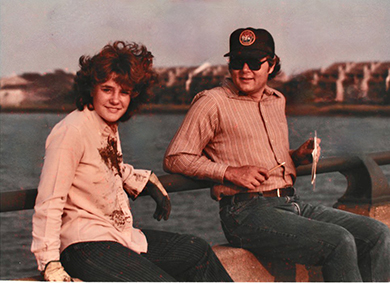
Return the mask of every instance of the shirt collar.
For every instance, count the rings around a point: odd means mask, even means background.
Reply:
[[[241,95],[239,91],[235,85],[234,84],[231,78],[226,78],[222,85],[225,89],[228,97],[236,99],[243,100],[253,101],[251,98],[245,95]],[[279,98],[281,97],[281,94],[270,87],[266,85],[264,92],[266,95],[262,100],[266,99],[272,96],[275,96]]]
[[[86,106],[84,109],[85,112],[89,114],[87,115],[91,118],[92,122],[96,124],[98,128],[100,133],[103,137],[107,137],[111,135],[111,136],[115,136],[118,130],[118,125],[116,124],[110,126],[99,116],[95,110],[91,110]]]

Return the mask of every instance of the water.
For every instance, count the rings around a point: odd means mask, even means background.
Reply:
[[[37,187],[43,160],[45,140],[51,129],[66,114],[20,114],[0,113],[0,191],[33,188]],[[349,117],[289,117],[291,147],[296,148],[316,130],[321,139],[322,157],[328,157],[353,153],[386,151],[390,150],[390,117],[371,117],[367,118]],[[197,191],[171,194],[172,206],[171,218],[167,221],[156,222],[152,216],[155,208],[154,201],[147,197],[143,197],[131,203],[136,227],[149,228],[194,234],[204,238],[211,244],[224,243],[225,239],[218,220],[218,204],[210,198],[208,189]],[[138,168],[150,168],[158,174],[164,174],[162,167],[162,160],[164,152],[184,116],[180,114],[150,114],[137,116],[120,126],[124,160]],[[0,213],[0,280],[20,278],[37,274],[35,258],[30,252],[31,238],[31,224],[32,210],[24,211]],[[329,206],[333,205],[344,192],[347,184],[345,178],[338,173],[317,175],[316,191],[312,191],[309,176],[299,177],[296,184],[303,199],[315,203],[322,203]],[[380,167],[389,179],[390,176],[390,165]]]

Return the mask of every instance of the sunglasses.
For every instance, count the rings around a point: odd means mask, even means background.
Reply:
[[[258,70],[260,69],[262,64],[263,64],[268,61],[267,60],[261,61],[257,59],[247,58],[231,58],[229,64],[230,68],[234,70],[239,70],[243,69],[245,62],[251,70]]]

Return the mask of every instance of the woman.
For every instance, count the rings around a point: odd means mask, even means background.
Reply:
[[[149,170],[136,170],[131,165],[123,163],[120,140],[118,133],[118,122],[127,120],[148,99],[147,90],[156,79],[156,75],[152,69],[152,54],[142,45],[118,41],[104,47],[101,52],[92,57],[81,56],[80,61],[80,69],[75,78],[74,87],[77,108],[55,126],[46,141],[45,160],[40,180],[33,219],[33,236],[32,251],[36,256],[38,267],[47,281],[69,281],[73,278],[90,281],[232,281],[208,244],[201,239],[191,236],[151,230],[141,230],[134,228],[128,197],[135,199],[145,188],[158,204],[154,216],[157,220],[168,219],[170,212],[170,204],[169,197],[156,175]]]

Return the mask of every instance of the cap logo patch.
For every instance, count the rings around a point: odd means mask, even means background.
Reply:
[[[253,31],[249,30],[245,30],[240,34],[239,39],[240,43],[245,46],[249,46],[253,44],[255,41],[256,37]]]

